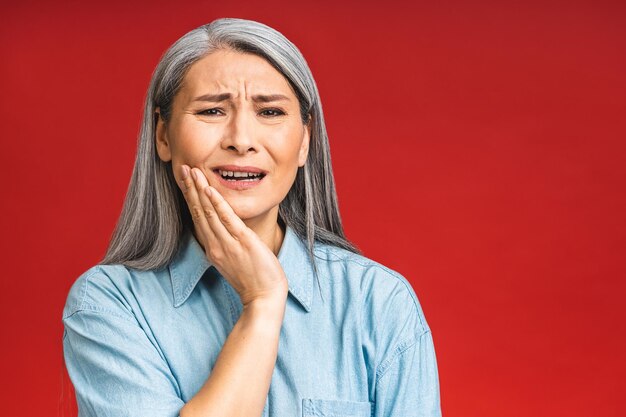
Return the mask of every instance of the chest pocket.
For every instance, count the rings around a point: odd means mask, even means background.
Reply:
[[[302,408],[303,412],[302,417],[370,417],[372,413],[372,402],[364,402],[337,400],[313,399],[302,399]]]

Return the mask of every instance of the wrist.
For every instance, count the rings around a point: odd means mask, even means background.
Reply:
[[[288,291],[278,291],[276,292],[262,297],[258,297],[250,301],[243,304],[243,309],[242,314],[256,321],[268,322],[281,323],[283,319],[286,305]]]
[[[262,291],[250,292],[246,293],[242,292],[239,294],[241,302],[244,308],[249,308],[253,306],[259,306],[257,308],[270,308],[278,306],[278,307],[283,306],[286,302],[289,290],[286,278],[283,282],[276,284],[272,289],[265,289]]]

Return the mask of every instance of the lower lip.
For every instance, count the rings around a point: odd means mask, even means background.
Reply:
[[[215,176],[218,180],[220,184],[227,188],[240,191],[250,189],[257,186],[264,180],[267,175],[258,180],[251,181],[233,180],[227,180],[222,177],[218,172],[213,172]]]

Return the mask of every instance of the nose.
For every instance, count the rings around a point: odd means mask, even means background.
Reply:
[[[241,110],[234,113],[225,130],[221,145],[223,149],[233,151],[238,154],[243,155],[249,152],[256,151],[256,141],[255,137],[254,120],[248,115],[246,111]]]

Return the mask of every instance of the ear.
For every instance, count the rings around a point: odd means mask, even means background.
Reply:
[[[159,158],[164,162],[168,162],[172,160],[169,139],[167,133],[167,127],[160,113],[160,109],[158,108],[154,111],[157,118],[156,131],[156,147]]]
[[[310,133],[311,121],[304,125],[304,131],[302,143],[299,151],[298,162],[299,168],[305,165],[308,156],[308,152],[310,139]]]

